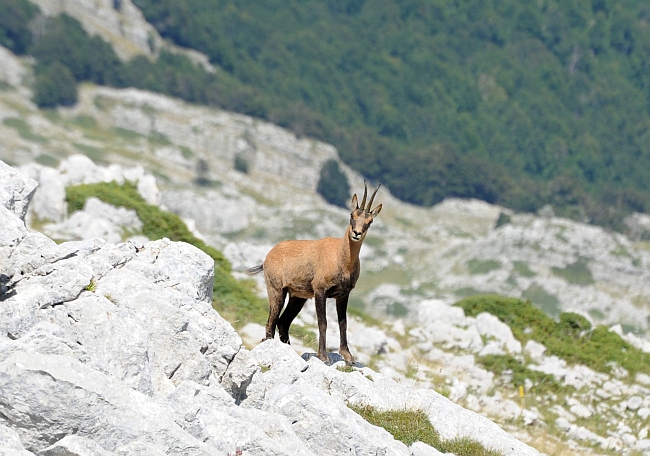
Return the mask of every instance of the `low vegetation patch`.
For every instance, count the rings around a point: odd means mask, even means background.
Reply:
[[[175,214],[161,210],[159,207],[146,203],[132,183],[119,184],[112,182],[108,183],[86,184],[66,188],[66,199],[70,213],[82,209],[88,197],[95,197],[109,204],[135,210],[143,225],[142,234],[153,240],[166,237],[173,241],[180,241],[188,243],[198,248],[210,256],[215,262],[215,274],[213,289],[213,305],[220,314],[238,328],[249,322],[265,323],[267,314],[267,302],[256,295],[252,281],[239,281],[232,277],[230,264],[220,251],[208,245],[193,235],[182,220]]]
[[[526,379],[532,381],[536,391],[548,390],[557,391],[561,389],[561,385],[556,381],[553,376],[545,373],[528,369],[522,361],[510,355],[487,355],[477,359],[486,369],[500,375],[508,374],[512,376],[512,384],[516,386],[523,386]]]
[[[84,286],[84,290],[89,291],[94,293],[96,290],[96,282],[94,278],[92,278],[89,284],[85,287]]]
[[[542,310],[548,315],[554,318],[558,317],[561,313],[560,303],[558,298],[544,289],[543,287],[537,284],[531,284],[522,294],[522,298],[531,302]]]
[[[535,272],[531,271],[527,264],[527,263],[520,261],[514,261],[513,264],[513,268],[516,273],[523,277],[535,277]]]
[[[467,265],[470,275],[479,275],[486,274],[501,267],[501,263],[496,260],[486,260],[472,259],[468,261]]]
[[[444,453],[452,453],[459,456],[501,456],[499,452],[484,448],[480,443],[468,438],[462,438],[445,441],[441,439],[439,434],[434,428],[425,413],[420,410],[407,410],[379,411],[369,406],[354,406],[350,408],[370,423],[385,429],[396,439],[409,446],[418,441],[425,443]]]
[[[632,376],[640,372],[650,374],[650,355],[635,348],[605,326],[592,327],[589,321],[584,317],[575,313],[563,313],[559,315],[559,321],[554,320],[527,301],[493,295],[470,297],[455,304],[463,308],[467,316],[475,316],[482,312],[488,312],[496,316],[503,322],[509,325],[515,337],[524,344],[529,340],[534,340],[547,346],[547,355],[555,355],[571,364],[583,364],[598,372],[610,373],[614,363],[626,369]]]
[[[594,280],[592,275],[585,260],[580,260],[571,264],[570,264],[563,268],[558,268],[556,267],[552,268],[552,272],[559,277],[565,279],[568,283],[576,285],[590,285],[594,283]]]

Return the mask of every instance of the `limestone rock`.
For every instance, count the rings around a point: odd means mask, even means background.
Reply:
[[[76,258],[60,260],[56,265],[46,264],[38,268],[31,273],[20,278],[11,285],[10,289],[3,297],[3,301],[0,307],[0,333],[7,334],[15,338],[22,336],[30,327],[46,317],[42,310],[77,298],[86,286],[90,285],[92,278],[92,268],[83,260]]]
[[[637,411],[643,404],[643,399],[639,396],[633,396],[628,399],[627,404],[627,409],[631,410],[632,411]]]
[[[209,388],[187,381],[180,384],[168,398],[168,402],[174,409],[178,417],[177,422],[183,429],[201,441],[224,453],[235,454],[236,449],[240,449],[244,454],[259,455],[312,455],[294,431],[291,424],[285,417],[266,411],[235,406],[235,400],[221,388],[213,386]]]
[[[12,429],[0,422],[0,456],[30,456],[34,454],[26,450],[22,444],[19,435]]]
[[[148,397],[125,386],[119,381],[103,374],[70,357],[22,352],[16,352],[0,363],[0,411],[18,432],[24,445],[31,451],[51,445],[60,440],[54,436],[76,434],[82,437],[90,437],[105,449],[112,451],[120,444],[140,437],[150,442],[162,443],[167,451],[180,455],[174,448],[185,448],[186,454],[199,455],[211,454],[210,449],[178,428],[172,420],[170,410],[157,404]]]
[[[39,183],[38,191],[33,196],[30,207],[30,214],[33,214],[38,220],[43,221],[60,222],[64,219],[66,210],[65,195],[65,188],[63,180],[59,172],[54,169],[33,163],[20,167],[21,171]]]
[[[246,389],[250,384],[254,376],[260,369],[254,357],[246,350],[242,348],[235,356],[229,365],[221,380],[221,385],[228,391],[238,404],[247,398],[247,394]]]
[[[463,309],[451,306],[439,300],[425,300],[420,303],[418,310],[418,320],[423,328],[422,333],[424,337],[434,343],[443,343],[445,347],[450,348],[454,347],[479,352],[484,348],[484,344],[474,319],[466,318]]]
[[[378,373],[372,373],[372,381],[359,372],[349,374],[326,367],[317,358],[310,359],[309,367],[294,385],[304,380],[318,387],[332,396],[356,405],[368,405],[381,410],[399,410],[404,408],[425,411],[434,427],[443,439],[451,439],[468,436],[478,441],[487,448],[492,448],[508,456],[539,455],[537,451],[510,436],[488,419],[475,414],[453,403],[431,389],[419,389],[415,391],[394,381]]]
[[[428,445],[418,441],[413,443],[410,448],[411,452],[411,456],[441,456],[445,454]]]
[[[509,326],[501,321],[495,316],[486,312],[482,312],[476,316],[476,325],[480,334],[485,337],[494,339],[505,348],[508,353],[513,354],[521,353],[522,349],[521,344],[514,336]]]
[[[546,350],[546,347],[542,344],[531,339],[526,344],[524,348],[525,352],[530,356],[533,361],[540,362],[543,360],[543,357]]]
[[[56,224],[49,224],[44,227],[44,231],[47,235],[58,239],[75,240],[94,238],[101,238],[110,243],[119,243],[126,234],[140,232],[143,226],[135,211],[121,207],[116,207],[103,202],[95,197],[91,197],[86,200],[83,210],[75,212],[64,222]]]
[[[8,278],[10,273],[10,272],[5,269],[5,265],[13,249],[28,233],[23,221],[10,210],[3,205],[0,205],[0,218],[3,224],[0,233],[0,273]]]
[[[114,453],[107,451],[91,439],[75,435],[67,435],[52,445],[38,452],[38,456],[112,456]]]
[[[323,391],[315,390],[302,380],[298,380],[293,385],[282,384],[266,393],[266,406],[291,420],[295,432],[313,453],[324,455],[351,454],[364,455],[385,454],[398,455],[409,455],[408,449],[403,443],[396,441],[384,429],[372,426],[351,410],[341,401],[335,401]],[[336,439],[331,439],[330,435],[337,435]]]
[[[28,178],[7,165],[0,160],[0,204],[11,211],[24,222],[29,203],[38,185],[36,181]]]

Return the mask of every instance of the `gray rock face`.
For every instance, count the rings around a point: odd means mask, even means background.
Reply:
[[[20,168],[21,172],[38,182],[39,190],[32,199],[30,205],[30,212],[40,220],[48,220],[54,222],[58,222],[62,221],[65,215],[66,206],[65,201],[65,189],[64,180],[57,170],[34,163],[31,163]]]
[[[238,449],[247,455],[336,455],[340,454],[435,455],[439,452],[421,443],[409,448],[381,428],[372,426],[348,407],[351,403],[389,409],[406,405],[424,410],[444,438],[469,436],[509,455],[537,455],[536,451],[513,438],[489,421],[456,405],[431,390],[412,390],[370,370],[343,373],[315,359],[306,362],[288,345],[268,340],[248,352],[235,330],[212,309],[213,259],[194,247],[165,239],[149,242],[136,249],[132,243],[111,244],[100,238],[57,244],[42,234],[26,232],[22,218],[30,198],[19,175],[12,170],[10,175],[20,184],[15,191],[8,187],[0,196],[0,223],[3,227],[0,248],[2,255],[2,292],[0,296],[0,455],[196,455],[235,454]],[[8,167],[0,167],[0,182],[7,182]]]
[[[38,456],[110,456],[115,454],[105,450],[98,444],[92,440],[75,435],[68,435],[51,446],[38,452]]]
[[[5,208],[11,211],[24,221],[29,203],[38,185],[36,181],[27,177],[0,161],[0,172],[3,178],[0,182],[0,200]]]
[[[5,425],[0,422],[0,456],[24,456],[33,455],[33,453],[27,451],[23,446],[17,433]]]

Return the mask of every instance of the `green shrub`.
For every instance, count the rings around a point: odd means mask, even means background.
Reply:
[[[350,187],[346,175],[341,171],[337,161],[330,159],[323,166],[320,173],[320,178],[317,186],[317,190],[328,203],[347,208],[349,203]]]
[[[70,106],[75,104],[77,100],[77,86],[74,77],[68,68],[60,63],[56,62],[49,65],[37,65],[36,77],[34,84],[34,101],[40,108],[52,108],[59,105],[66,106]]]
[[[512,376],[512,384],[516,386],[524,385],[526,379],[532,381],[537,390],[549,387],[556,392],[561,387],[555,380],[553,376],[545,373],[528,369],[523,362],[509,355],[488,355],[478,358],[478,362],[482,364],[486,369],[497,374],[502,375],[507,372],[510,372]]]
[[[6,47],[16,54],[22,54],[26,52],[32,41],[32,34],[29,28],[29,22],[39,10],[37,6],[26,0],[3,0],[0,4],[0,45]]]
[[[249,170],[249,164],[245,157],[244,157],[240,154],[239,154],[235,156],[234,163],[234,169],[245,174],[248,174]]]
[[[588,320],[582,316],[574,313],[562,313],[558,323],[527,301],[493,295],[471,297],[454,304],[463,308],[467,316],[475,316],[482,312],[488,312],[496,316],[503,322],[509,325],[515,337],[524,344],[529,340],[534,340],[545,345],[547,349],[546,355],[556,355],[571,364],[583,364],[599,372],[610,373],[613,362],[627,370],[632,376],[640,372],[650,374],[650,355],[635,348],[605,326],[592,327]]]
[[[98,36],[89,37],[79,22],[65,13],[58,16],[46,18],[41,25],[42,29],[39,37],[30,47],[29,52],[37,61],[39,66],[48,67],[57,64],[66,68],[72,76],[75,81],[89,81],[99,84],[118,84],[122,79],[121,64],[111,45]]]

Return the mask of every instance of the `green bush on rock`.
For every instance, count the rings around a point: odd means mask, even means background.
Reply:
[[[546,355],[555,355],[571,364],[583,364],[598,372],[609,373],[613,367],[613,363],[625,369],[633,376],[640,372],[650,374],[650,354],[642,352],[625,341],[621,337],[604,326],[592,327],[586,318],[575,313],[562,313],[558,323],[527,301],[493,295],[469,297],[455,304],[464,309],[466,315],[475,316],[482,312],[488,312],[496,316],[503,322],[509,325],[515,337],[524,344],[529,340],[534,340],[545,345],[547,349]]]

